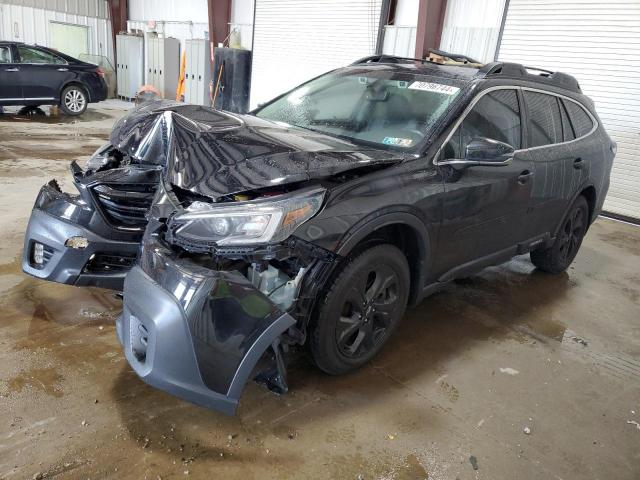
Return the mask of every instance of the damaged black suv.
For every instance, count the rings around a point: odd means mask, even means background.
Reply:
[[[23,269],[36,277],[76,285],[95,285],[124,290],[123,313],[116,328],[128,362],[145,382],[198,404],[233,414],[246,381],[254,377],[279,391],[286,391],[285,352],[305,344],[319,368],[333,375],[349,372],[371,359],[387,340],[408,307],[451,280],[530,251],[533,265],[549,273],[563,272],[573,260],[587,230],[602,208],[616,147],[603,128],[591,102],[570,75],[528,69],[518,64],[426,61],[376,55],[318,77],[248,114],[234,114],[197,106],[172,103],[152,103],[129,114],[115,125],[108,145],[98,150],[83,169],[74,163],[71,170],[80,195],[64,194],[53,180],[40,191],[26,234]]]

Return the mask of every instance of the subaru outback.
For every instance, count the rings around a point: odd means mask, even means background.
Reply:
[[[135,110],[115,124],[109,143],[95,153],[84,168],[71,164],[78,195],[61,192],[54,180],[41,189],[26,234],[22,269],[36,277],[76,285],[96,285],[123,290],[123,312],[116,324],[127,361],[145,382],[196,404],[233,414],[245,383],[252,377],[279,392],[287,391],[286,364],[290,351],[304,344],[318,368],[330,374],[345,374],[365,364],[381,349],[399,323],[407,306],[418,302],[448,282],[528,252],[536,268],[556,275],[573,262],[587,229],[600,212],[607,190],[616,146],[605,131],[590,100],[572,76],[501,62],[478,65],[458,56],[445,63],[375,55],[316,78],[244,115],[177,103],[154,103]]]

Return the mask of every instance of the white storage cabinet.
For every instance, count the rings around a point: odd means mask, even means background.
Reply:
[[[191,39],[185,41],[186,66],[185,73],[185,102],[195,104],[206,106],[210,105],[209,85],[211,80],[211,76],[209,63],[209,42],[203,39]]]
[[[116,35],[116,42],[117,64],[117,95],[122,98],[127,99],[134,99],[137,91],[143,84],[144,80],[143,70],[144,48],[144,42],[143,37],[130,35]]]
[[[178,39],[174,38],[147,37],[147,76],[146,83],[155,87],[162,95],[166,99],[175,99],[179,75],[180,53],[180,43]]]

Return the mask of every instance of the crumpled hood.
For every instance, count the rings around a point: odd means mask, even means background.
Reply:
[[[213,198],[254,189],[270,187],[330,176],[356,168],[383,163],[396,163],[404,158],[401,154],[383,150],[371,149],[334,137],[261,119],[252,115],[232,114],[200,106],[165,101],[149,104],[135,110],[117,122],[110,136],[111,144],[139,162],[159,164],[165,166],[165,178],[172,185]]]

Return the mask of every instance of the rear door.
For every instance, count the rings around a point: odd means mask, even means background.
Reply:
[[[20,80],[20,67],[15,57],[15,48],[10,44],[0,45],[0,102],[14,102],[22,99],[22,88]]]
[[[70,71],[67,63],[64,59],[44,50],[34,47],[23,45],[18,45],[17,49],[20,63],[20,78],[23,88],[23,93],[25,100],[34,101],[40,100],[45,102],[58,99],[63,85],[68,81],[74,77],[74,73]]]
[[[530,198],[533,172],[532,162],[521,149],[522,144],[521,100],[516,87],[495,87],[483,93],[442,148],[438,161],[443,167],[443,175],[445,180],[444,217],[441,232],[441,247],[438,254],[441,272],[457,266],[486,259],[491,263],[489,258],[501,252],[508,257],[523,237],[524,222]],[[511,145],[516,151],[511,161],[503,165],[461,167],[447,164],[448,160],[464,158],[466,146],[474,139],[479,137],[491,138]]]
[[[560,97],[540,91],[523,88],[527,117],[526,127],[527,135],[527,155],[533,164],[535,173],[531,199],[525,230],[525,239],[534,239],[539,236],[554,232],[588,173],[588,162],[578,154],[574,131],[569,121],[565,106]]]

